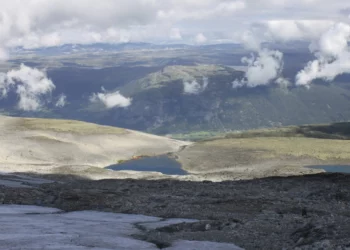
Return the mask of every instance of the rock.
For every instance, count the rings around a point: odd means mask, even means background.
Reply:
[[[0,204],[4,204],[5,196],[5,194],[4,193],[0,193]]]
[[[0,187],[0,203],[33,205],[38,204],[45,206],[55,207],[65,211],[71,211],[92,210],[134,214],[141,214],[165,218],[182,218],[197,219],[197,222],[185,223],[159,228],[149,232],[150,238],[161,242],[165,239],[170,242],[181,239],[190,241],[205,240],[234,243],[245,249],[310,249],[324,246],[324,249],[345,249],[350,241],[350,214],[346,203],[340,200],[336,194],[340,188],[350,185],[350,175],[337,175],[334,182],[335,175],[322,174],[300,177],[269,178],[247,181],[228,181],[221,183],[210,183],[164,180],[147,181],[143,180],[105,180],[97,181],[60,179],[63,183],[49,183],[41,185],[36,188],[12,188]],[[307,216],[303,217],[302,208],[307,208]],[[280,192],[285,188],[287,192]],[[342,194],[347,193],[342,189]]]

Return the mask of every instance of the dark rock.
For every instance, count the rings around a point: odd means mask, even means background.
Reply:
[[[350,175],[337,175],[321,174],[301,177],[274,178],[246,181],[227,181],[222,183],[198,182],[184,182],[169,180],[146,181],[142,180],[109,180],[93,181],[85,180],[65,181],[62,177],[62,183],[51,183],[41,185],[37,188],[12,188],[0,187],[0,203],[13,204],[40,205],[54,207],[67,211],[94,210],[123,213],[142,214],[167,218],[185,218],[201,220],[194,223],[182,223],[149,231],[145,234],[148,239],[161,244],[179,239],[192,240],[206,240],[222,242],[232,242],[245,249],[317,249],[323,245],[329,247],[323,249],[335,249],[346,246],[350,241],[350,213],[348,208],[347,191],[344,187],[350,186]],[[281,186],[288,187],[288,192],[281,192]]]

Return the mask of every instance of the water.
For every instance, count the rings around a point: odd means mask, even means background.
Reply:
[[[107,169],[111,169],[117,171],[123,170],[144,171],[159,172],[168,175],[185,175],[188,173],[181,168],[181,164],[176,161],[175,160],[163,155],[164,156],[159,156],[143,158],[140,159],[127,161],[119,164],[114,165],[107,167]]]
[[[328,165],[324,166],[310,166],[310,168],[318,169],[322,169],[326,171],[326,172],[335,173],[350,173],[350,165]]]

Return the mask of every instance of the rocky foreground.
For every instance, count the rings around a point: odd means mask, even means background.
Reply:
[[[165,218],[184,218],[200,220],[193,222],[186,222],[152,229],[138,225],[140,232],[133,237],[143,241],[155,243],[160,248],[164,248],[179,240],[202,241],[210,241],[228,243],[232,243],[244,249],[350,249],[350,175],[338,174],[320,174],[307,176],[276,178],[269,178],[246,181],[229,181],[217,183],[207,181],[203,182],[183,182],[172,180],[157,180],[153,181],[139,180],[102,180],[98,181],[84,180],[73,180],[68,181],[67,177],[57,176],[50,176],[44,177],[59,180],[52,182],[30,178],[7,175],[1,177],[0,185],[0,203],[44,206],[56,208],[70,212],[74,211],[89,210],[130,214],[140,214]]]

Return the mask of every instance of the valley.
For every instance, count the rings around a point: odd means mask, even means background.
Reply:
[[[199,133],[222,134],[233,131],[307,124],[331,123],[350,120],[350,92],[347,75],[342,75],[329,82],[318,80],[308,88],[294,85],[294,78],[299,68],[303,67],[310,58],[303,47],[282,48],[286,62],[281,73],[290,84],[273,84],[250,87],[233,88],[233,82],[242,78],[247,69],[240,59],[246,55],[242,46],[233,45],[152,47],[148,44],[137,44],[120,48],[101,44],[94,47],[78,47],[74,50],[68,46],[60,48],[51,48],[52,52],[36,51],[17,52],[12,60],[3,64],[3,72],[9,67],[17,67],[22,63],[39,68],[46,68],[47,76],[56,86],[51,96],[52,103],[48,103],[44,96],[39,98],[46,105],[41,109],[29,111],[20,110],[17,106],[18,99],[14,94],[0,100],[0,113],[14,116],[71,119],[136,130],[161,135],[185,135],[177,138],[184,138],[188,135]],[[106,106],[106,98],[116,96],[117,92],[131,101],[127,106]],[[59,107],[55,105],[61,94],[66,96],[65,106]],[[99,94],[102,99],[93,102],[92,97]],[[185,82],[189,92],[185,91]]]

